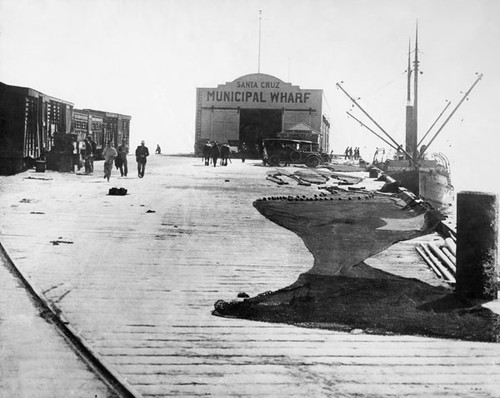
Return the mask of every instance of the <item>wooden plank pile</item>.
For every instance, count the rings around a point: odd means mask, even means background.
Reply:
[[[455,283],[456,277],[456,236],[451,232],[448,237],[443,240],[442,244],[438,245],[432,242],[426,243],[421,243],[416,249],[426,263],[438,277],[449,283]]]

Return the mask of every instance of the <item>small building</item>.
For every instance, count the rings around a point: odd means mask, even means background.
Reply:
[[[233,147],[239,147],[243,142],[253,153],[253,157],[260,157],[260,149],[264,138],[275,138],[294,127],[302,124],[312,131],[317,135],[317,142],[324,151],[328,151],[329,141],[329,130],[330,126],[322,111],[323,89],[304,89],[283,81],[278,78],[267,74],[256,73],[242,76],[231,82],[212,88],[197,88],[195,147],[195,155],[201,155],[203,146],[207,141],[228,142]]]
[[[0,82],[0,174],[5,175],[14,174],[24,170],[27,166],[32,165],[35,159],[42,158],[57,145],[57,139],[60,134],[70,134],[73,103],[52,97],[30,88],[8,85]]]
[[[302,122],[295,125],[288,129],[283,132],[279,133],[279,137],[288,139],[305,140],[315,143],[319,144],[319,140],[321,133],[315,130],[310,126]]]

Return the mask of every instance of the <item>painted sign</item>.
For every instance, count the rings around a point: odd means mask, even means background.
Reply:
[[[251,91],[233,91],[211,90],[206,90],[206,102],[258,102],[262,103],[267,102],[284,104],[285,103],[296,103],[307,104],[311,96],[311,92],[281,92]]]
[[[241,77],[232,82],[220,85],[216,88],[205,88],[201,89],[201,102],[202,107],[231,107],[266,108],[286,107],[288,109],[298,108],[302,109],[307,108],[320,109],[321,105],[322,90],[303,90],[289,83],[286,83],[275,77],[264,74],[249,74]]]

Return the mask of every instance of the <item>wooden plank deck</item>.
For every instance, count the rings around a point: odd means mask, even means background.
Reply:
[[[28,278],[62,313],[99,355],[145,397],[177,396],[258,397],[340,396],[392,397],[500,397],[500,348],[498,344],[436,339],[413,336],[383,336],[336,332],[216,317],[210,314],[217,299],[233,299],[241,290],[251,295],[287,286],[312,266],[312,257],[298,237],[263,218],[250,204],[258,197],[317,192],[316,187],[279,186],[265,180],[266,168],[236,161],[226,168],[203,167],[197,159],[154,156],[149,163],[145,178],[118,179],[115,174],[109,184],[96,172],[96,176],[27,173],[3,179],[0,183],[0,224],[1,240],[16,264]],[[369,260],[371,264],[391,272],[432,279],[432,275],[416,257],[409,260],[412,244],[403,242]],[[122,197],[106,196],[107,190],[114,186],[127,187],[129,195]],[[45,180],[26,179],[27,176],[50,178]],[[97,171],[103,163],[96,162]],[[72,242],[55,244],[50,241]]]
[[[69,342],[53,324],[41,316],[42,308],[23,287],[22,283],[11,268],[8,261],[0,249],[0,397],[4,398],[43,397],[63,397],[86,398],[90,396],[109,397],[118,397],[109,386],[104,383],[72,349]]]
[[[371,266],[402,277],[409,278],[415,278],[434,286],[449,286],[445,281],[437,276],[427,265],[415,249],[421,244],[434,243],[439,246],[445,241],[437,232],[429,235],[406,241],[396,243],[386,250],[364,261]]]

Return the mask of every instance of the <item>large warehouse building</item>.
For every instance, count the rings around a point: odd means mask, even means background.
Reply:
[[[197,88],[195,153],[200,155],[202,146],[208,141],[227,142],[234,148],[238,148],[243,142],[252,151],[255,158],[259,156],[258,149],[265,138],[281,137],[305,139],[315,142],[322,151],[327,152],[329,147],[329,123],[322,111],[323,89],[304,89],[285,82],[271,75],[256,73],[243,76],[214,88]]]

